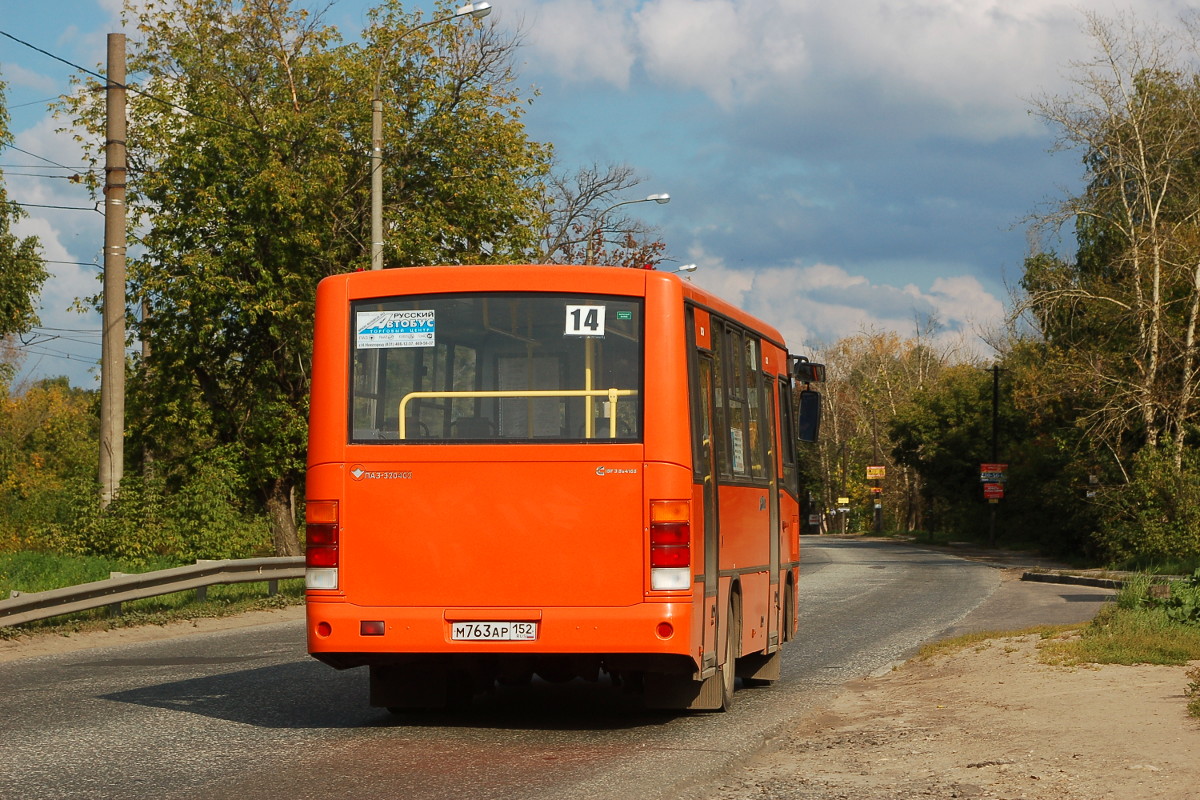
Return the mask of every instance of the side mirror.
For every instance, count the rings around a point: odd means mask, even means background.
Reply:
[[[818,441],[822,409],[820,392],[806,389],[799,392],[799,402],[797,426],[797,440],[804,442],[814,442]]]
[[[797,382],[806,384],[813,383],[820,383],[825,381],[825,365],[811,362],[806,358],[802,356],[794,357],[792,365],[792,375]]]

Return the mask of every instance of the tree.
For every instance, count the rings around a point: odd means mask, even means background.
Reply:
[[[865,509],[874,498],[882,499],[885,524],[891,529],[913,530],[923,526],[926,507],[920,496],[921,475],[909,465],[895,460],[892,454],[895,445],[891,431],[894,420],[914,402],[915,395],[935,381],[943,369],[963,359],[955,347],[935,347],[936,319],[918,320],[913,338],[903,338],[892,332],[868,332],[840,340],[817,357],[827,364],[827,382],[822,391],[823,407],[822,439],[811,458],[818,462],[807,466],[810,473],[819,476],[825,508],[833,507],[836,497],[850,497],[853,509]],[[869,495],[864,469],[868,464],[886,467],[888,473],[880,495]]]
[[[600,263],[614,266],[639,267],[661,263],[666,244],[650,238],[657,229],[628,215],[612,212],[615,205],[627,201],[626,193],[643,182],[629,165],[609,165],[603,169],[594,164],[582,168],[572,175],[553,170],[547,178],[540,200],[538,241],[535,259],[536,263],[589,263]]]
[[[920,491],[930,511],[929,528],[963,533],[982,529],[982,500],[978,465],[990,460],[992,423],[992,381],[988,373],[974,365],[961,364],[944,368],[937,379],[919,391],[891,422],[888,433],[895,444],[892,454],[898,463],[910,467],[920,475]],[[1009,403],[1004,403],[1003,428],[1010,437],[1017,426]]]
[[[42,285],[48,276],[39,252],[39,243],[35,237],[18,238],[11,230],[12,225],[23,216],[20,207],[8,201],[1,170],[0,172],[0,341],[14,334],[22,333],[39,324],[36,308],[36,299]],[[9,121],[5,99],[6,84],[0,79],[0,150],[10,142]],[[0,363],[0,377],[11,377],[12,364]]]
[[[141,40],[130,57],[130,74],[146,75],[130,102],[130,197],[144,253],[131,264],[131,298],[144,312],[132,328],[148,347],[149,356],[134,363],[129,402],[139,438],[160,458],[186,463],[209,448],[220,447],[224,459],[238,462],[271,524],[276,553],[297,554],[295,495],[303,478],[315,286],[322,277],[368,266],[368,160],[371,86],[378,75],[387,105],[385,140],[386,219],[395,221],[384,256],[388,266],[506,259],[532,245],[527,221],[546,149],[526,139],[510,65],[515,44],[487,26],[457,23],[416,29],[422,20],[391,0],[372,11],[362,44],[342,45],[334,29],[288,0],[186,0],[138,5]],[[68,104],[95,135],[101,130],[96,106],[81,93]]]
[[[1200,372],[1200,158],[1200,79],[1188,64],[1196,52],[1186,40],[1156,27],[1142,27],[1129,15],[1110,20],[1088,12],[1085,27],[1097,49],[1094,60],[1076,66],[1076,94],[1040,100],[1034,110],[1058,131],[1061,147],[1082,150],[1087,171],[1086,191],[1068,199],[1041,221],[1047,225],[1075,222],[1079,247],[1074,264],[1043,252],[1027,261],[1023,284],[1027,294],[1022,308],[1030,310],[1042,334],[1055,349],[1056,382],[1087,398],[1080,420],[1091,434],[1104,440],[1115,457],[1124,460],[1142,446],[1168,445],[1177,468],[1182,467],[1185,439],[1200,410],[1197,395]]]

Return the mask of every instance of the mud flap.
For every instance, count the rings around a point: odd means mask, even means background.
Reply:
[[[722,673],[718,670],[704,680],[695,680],[689,675],[683,675],[656,673],[647,673],[644,677],[644,700],[646,708],[653,709],[678,710],[717,711],[722,709]]]
[[[738,659],[736,663],[736,676],[743,679],[749,685],[759,685],[779,680],[781,676],[781,651],[777,650],[771,654],[757,653],[749,654]]]

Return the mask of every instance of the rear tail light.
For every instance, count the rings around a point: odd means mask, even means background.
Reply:
[[[338,503],[334,500],[308,500],[306,506],[306,588],[325,590],[338,589],[339,545],[340,536]]]
[[[691,538],[689,501],[683,500],[675,501],[657,500],[650,503],[650,561],[651,589],[658,591],[677,591],[689,589],[692,581],[691,570]]]

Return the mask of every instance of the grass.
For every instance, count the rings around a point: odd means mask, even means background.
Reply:
[[[0,598],[7,598],[11,591],[36,592],[76,585],[109,578],[111,572],[135,573],[181,566],[182,561],[166,559],[158,559],[145,565],[125,560],[94,556],[77,556],[31,551],[0,552]]]
[[[11,639],[34,633],[52,633],[64,635],[79,632],[105,630],[149,624],[162,625],[176,621],[229,616],[251,611],[285,607],[302,603],[304,598],[303,579],[280,580],[278,593],[270,596],[268,581],[209,586],[204,601],[198,601],[194,590],[123,603],[121,615],[112,615],[104,608],[13,626],[0,627],[0,639]],[[0,598],[6,598],[13,589],[27,592],[44,591],[108,578],[111,571],[135,573],[180,566],[177,561],[164,561],[141,566],[118,560],[86,556],[73,556],[28,552],[0,552]]]
[[[1184,625],[1170,621],[1162,609],[1148,608],[1126,609],[1112,607],[1104,609],[1088,626],[1081,629],[1078,637],[1067,640],[1056,640],[1042,645],[1042,657],[1048,664],[1075,665],[1088,663],[1132,665],[1136,664],[1181,665],[1200,658],[1200,626]]]

